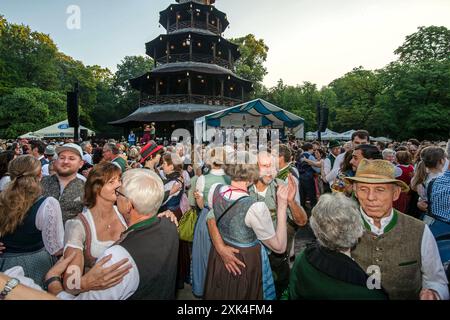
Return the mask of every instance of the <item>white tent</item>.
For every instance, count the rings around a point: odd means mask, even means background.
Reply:
[[[74,127],[69,127],[68,120],[62,121],[47,127],[34,132],[30,132],[20,137],[21,138],[37,138],[35,139],[42,138],[74,138]],[[80,126],[79,130],[87,130],[89,136],[95,135],[94,131],[83,126]]]
[[[388,143],[392,142],[394,140],[384,137],[380,137],[372,138],[371,136],[371,141],[381,142]]]
[[[357,130],[350,130],[345,132],[344,132],[340,134],[339,135],[337,139],[342,140],[347,140],[347,141],[351,140],[352,134]]]
[[[20,136],[19,138],[24,139],[42,139],[43,137],[32,132],[29,132],[25,134]]]
[[[332,140],[339,139],[340,134],[331,130],[327,128],[324,132],[321,132],[321,139],[324,140]],[[318,139],[318,132],[316,131],[314,132],[307,132],[305,136],[305,139],[310,141]]]

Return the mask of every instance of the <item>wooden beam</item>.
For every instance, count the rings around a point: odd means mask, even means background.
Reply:
[[[192,93],[192,80],[190,76],[188,78],[188,90],[189,100],[191,99]]]
[[[167,39],[166,48],[166,52],[167,50],[166,54],[167,54],[166,58],[166,62],[169,63],[170,48],[170,44],[168,40]]]
[[[221,84],[221,91],[220,96],[222,104],[223,104],[224,92],[224,79],[222,79],[220,80]]]

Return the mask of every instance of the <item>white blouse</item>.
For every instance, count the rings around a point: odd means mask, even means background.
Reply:
[[[61,209],[60,206],[59,201],[52,197],[47,197],[40,206],[37,213],[36,218],[35,224],[37,229],[42,232],[42,237],[44,245],[46,249],[51,255],[55,254],[63,248],[64,244],[64,229]]]
[[[71,219],[66,222],[65,228],[64,251],[69,247],[82,250],[84,252],[85,248],[86,234],[83,224],[79,219]],[[109,247],[114,244],[115,241],[99,241],[97,238],[97,233],[95,223],[92,214],[89,209],[85,208],[82,213],[86,219],[89,225],[91,234],[91,252],[92,257],[97,258],[101,256],[105,251]],[[122,224],[126,229],[127,225],[124,219],[118,210],[116,206],[113,207],[118,217]]]

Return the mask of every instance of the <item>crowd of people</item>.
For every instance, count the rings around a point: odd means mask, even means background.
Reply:
[[[448,263],[442,262],[436,239],[440,234],[450,234],[450,142],[410,141],[372,144],[367,130],[357,130],[350,141],[307,142],[291,139],[258,152],[253,164],[251,152],[237,150],[234,146],[219,147],[201,146],[204,156],[199,163],[192,163],[184,145],[174,142],[166,146],[158,144],[153,124],[146,127],[143,139],[138,140],[132,131],[127,141],[88,141],[78,144],[71,140],[28,141],[24,139],[0,143],[0,294],[7,299],[55,299],[77,300],[175,299],[178,290],[189,284],[194,297],[207,300],[342,299],[406,299],[449,300]],[[315,239],[298,249],[295,245],[297,231],[310,229]],[[245,162],[230,162],[226,160],[240,152]]]

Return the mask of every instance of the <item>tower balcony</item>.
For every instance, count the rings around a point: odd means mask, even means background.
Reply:
[[[207,23],[203,21],[197,21],[193,20],[195,21],[180,21],[169,26],[168,30],[167,28],[168,33],[171,33],[179,30],[186,29],[190,28],[197,29],[207,30],[215,34],[220,35],[221,33],[220,25],[216,24]]]
[[[229,61],[222,58],[211,56],[213,55],[199,54],[170,54],[156,59],[156,66],[158,66],[170,63],[183,62],[198,62],[203,63],[214,64],[225,68],[234,71],[234,64]]]
[[[139,106],[143,107],[151,105],[174,105],[197,104],[213,106],[222,106],[231,107],[240,103],[243,103],[241,99],[232,98],[228,97],[200,95],[194,95],[180,94],[178,95],[164,95],[152,96],[141,99]]]

